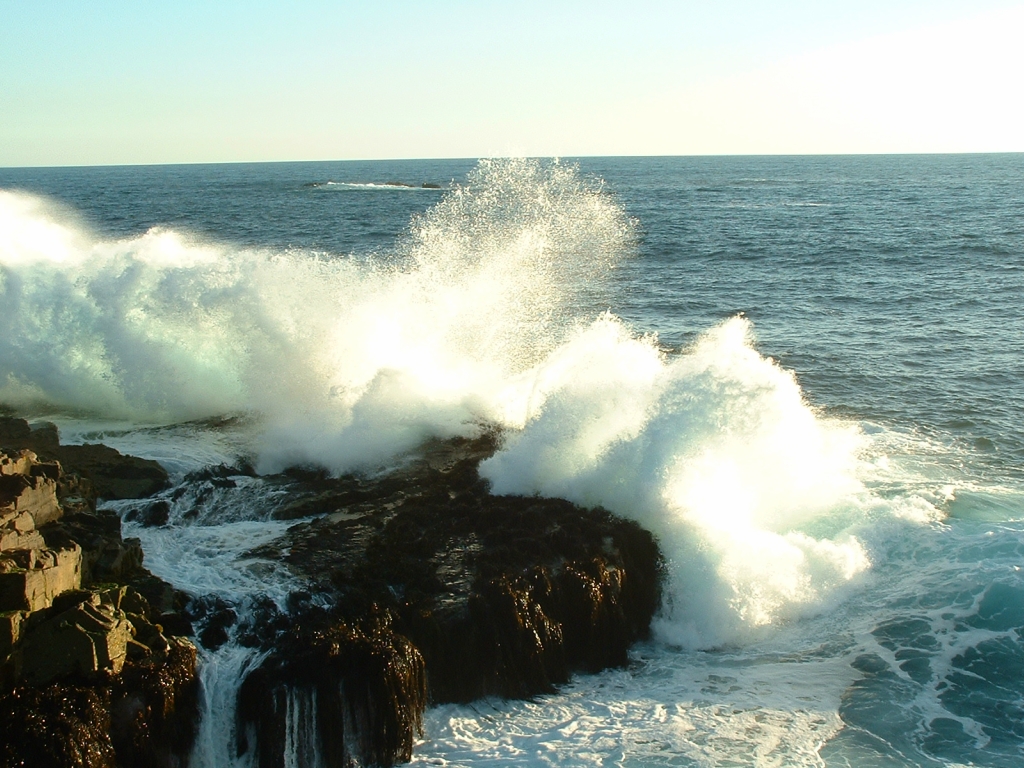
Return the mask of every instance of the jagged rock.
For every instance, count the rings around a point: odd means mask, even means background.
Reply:
[[[137,522],[146,527],[153,527],[166,525],[168,523],[170,514],[170,505],[168,501],[160,499],[145,505],[133,508],[125,514],[124,520],[130,522]]]
[[[189,595],[174,588],[165,581],[144,570],[129,582],[129,586],[143,598],[150,607],[145,614],[151,617],[183,612],[191,599]],[[192,635],[188,632],[173,632],[173,634]],[[161,618],[159,623],[164,623]]]
[[[527,697],[550,691],[577,670],[591,671],[627,664],[629,644],[645,636],[660,601],[662,561],[655,538],[638,526],[599,509],[584,509],[557,499],[491,496],[475,468],[495,448],[493,435],[471,440],[440,441],[426,446],[420,459],[384,477],[350,476],[334,479],[315,471],[289,471],[301,489],[293,503],[280,508],[278,517],[316,513],[317,519],[293,526],[281,539],[253,550],[255,556],[281,560],[310,583],[310,592],[331,594],[333,608],[327,612],[297,598],[291,611],[296,627],[279,633],[265,662],[243,684],[238,711],[242,748],[257,749],[260,766],[280,765],[283,741],[301,739],[324,758],[328,750],[340,761],[367,759],[386,765],[409,758],[396,734],[413,734],[424,692],[410,681],[385,683],[395,671],[381,668],[376,688],[361,680],[374,662],[359,655],[360,642],[406,660],[405,671],[422,664],[429,684],[425,694],[433,703],[464,702],[486,696]],[[355,687],[359,690],[358,707],[389,713],[387,721],[353,713],[355,696],[340,700],[338,691]],[[360,672],[347,660],[362,657]],[[345,720],[341,735],[330,723]]]
[[[274,638],[289,629],[293,622],[291,616],[281,611],[269,597],[262,595],[250,599],[243,617],[235,634],[235,641],[246,647],[264,647]],[[299,615],[297,610],[295,615]]]
[[[144,498],[168,486],[168,474],[158,462],[122,454],[113,448],[98,444],[74,445],[60,445],[56,426],[44,422],[33,429],[25,420],[0,416],[0,447],[12,449],[30,449],[46,460],[56,460],[67,471],[76,473],[89,481],[98,498],[115,499]]]
[[[7,768],[168,768],[187,765],[198,725],[199,684],[196,672],[196,649],[187,640],[172,638],[168,652],[160,660],[151,656],[139,662],[126,664],[119,676],[88,681],[75,678],[42,686],[20,686],[0,697],[0,727],[4,728],[0,744],[0,766]]]
[[[299,743],[300,764],[309,764],[316,753],[325,765],[367,765],[388,766],[411,759],[414,739],[422,732],[422,714],[426,705],[426,677],[422,656],[408,639],[393,631],[387,614],[370,615],[357,626],[334,621],[327,613],[313,613],[285,634],[274,653],[244,681],[239,695],[238,722],[239,754],[255,752],[260,768],[283,765],[286,743]]]
[[[66,455],[81,465],[66,473],[57,459],[66,460],[54,426],[46,423],[32,427],[20,419],[0,418],[0,612],[0,692],[0,766],[49,766],[169,767],[187,764],[197,727],[199,694],[195,647],[183,638],[166,636],[162,627],[190,633],[189,621],[180,614],[185,596],[143,569],[140,541],[121,538],[121,520],[113,513],[96,511],[97,488],[108,496],[147,493],[166,481],[165,473],[153,469],[155,463],[127,457],[102,446],[71,447]],[[82,589],[100,580],[119,584]]]
[[[237,614],[232,605],[216,594],[210,594],[195,598],[189,603],[186,609],[186,615],[192,623],[199,625],[198,638],[203,647],[209,650],[215,650],[229,640],[228,629],[237,622]]]
[[[115,675],[121,671],[126,658],[126,647],[133,634],[132,626],[123,613],[97,596],[46,620],[25,633],[15,658],[15,667],[18,678],[32,685],[43,685],[53,680],[73,675],[89,676],[103,671]]]
[[[46,421],[32,423],[29,426],[29,439],[33,445],[38,446],[40,450],[54,449],[59,447],[59,432],[58,428],[54,423]]]
[[[59,446],[53,453],[63,466],[72,468],[90,480],[98,497],[105,499],[128,499],[143,498],[168,487],[168,474],[158,462],[122,454],[110,447],[97,444]]]
[[[14,610],[37,611],[49,607],[55,598],[64,591],[79,588],[82,583],[82,549],[74,542],[68,542],[63,548],[50,550],[22,550],[24,560],[18,566],[0,574],[0,610],[7,611]],[[8,556],[15,554],[8,552]]]
[[[102,510],[95,513],[66,514],[59,522],[48,526],[42,532],[48,546],[56,548],[70,542],[79,542],[83,550],[83,583],[104,582],[126,583],[142,573],[143,555],[140,541],[135,538],[123,539],[121,533],[121,520],[116,514]]]
[[[10,443],[20,443],[26,441],[31,436],[31,428],[26,420],[14,417],[6,416],[0,416],[0,446],[6,446]]]
[[[44,688],[22,687],[0,698],[0,721],[4,726],[4,738],[0,739],[0,765],[4,768],[119,768],[110,735],[109,707],[103,691],[84,686],[55,684]]]
[[[0,529],[0,550],[6,554],[12,550],[31,550],[44,548],[47,545],[41,533],[35,530],[24,531],[20,531],[13,527],[4,529]]]
[[[160,661],[127,665],[121,675],[113,681],[111,696],[111,736],[120,766],[127,768],[150,768],[154,766],[172,766],[187,765],[196,734],[199,718],[200,686],[196,670],[196,648],[185,638],[168,638],[169,649]]]
[[[28,613],[24,611],[6,611],[0,613],[0,660],[6,659],[20,639],[21,635]]]
[[[27,514],[33,522],[33,527],[40,527],[56,520],[61,516],[62,511],[56,496],[57,485],[56,478],[59,473],[59,466],[52,464],[41,464],[36,461],[33,453],[25,451],[14,455],[7,453],[0,453],[0,458],[9,460],[4,472],[0,476],[0,519],[23,518]]]
[[[255,550],[256,555],[282,559],[295,571],[335,594],[340,619],[356,620],[375,604],[392,610],[398,630],[422,652],[429,674],[432,701],[468,701],[484,696],[523,697],[549,691],[576,670],[592,671],[626,663],[629,644],[644,637],[660,601],[661,557],[655,539],[637,525],[598,509],[583,509],[563,500],[491,496],[476,472],[476,463],[494,447],[485,439],[429,447],[422,462],[379,484],[366,478],[341,478],[332,492],[329,479],[314,478],[311,501],[325,510],[321,518],[292,527],[281,540]]]
[[[549,691],[576,671],[626,664],[629,643],[645,636],[660,599],[661,556],[651,534],[604,511],[549,499],[491,496],[475,466],[496,447],[494,434],[479,439],[440,441],[425,446],[421,457],[388,476],[332,478],[317,470],[294,470],[278,480],[297,489],[292,503],[278,508],[278,517],[320,515],[252,554],[282,561],[310,583],[307,591],[289,601],[290,618],[270,604],[258,606],[239,625],[234,606],[213,602],[183,617],[181,593],[143,570],[138,542],[122,541],[119,518],[90,508],[89,499],[113,493],[88,461],[102,464],[110,449],[80,446],[78,486],[70,485],[67,474],[55,477],[59,499],[78,498],[62,518],[43,530],[50,550],[72,541],[81,543],[86,585],[100,578],[133,585],[138,592],[118,588],[87,597],[68,591],[56,604],[66,614],[101,613],[113,634],[118,621],[131,629],[105,669],[111,673],[121,657],[122,672],[101,680],[102,664],[93,664],[100,718],[87,717],[78,724],[96,735],[96,755],[113,748],[119,765],[154,765],[169,754],[186,755],[188,708],[168,692],[196,690],[193,648],[191,674],[175,632],[190,632],[194,620],[203,643],[213,648],[231,634],[246,645],[261,646],[268,655],[244,683],[237,713],[239,749],[254,754],[260,766],[281,766],[286,742],[305,744],[299,762],[317,753],[325,764],[388,764],[409,759],[426,702],[466,701],[488,695],[523,697]],[[57,618],[55,609],[12,642],[22,669],[35,632]],[[28,430],[44,458],[60,458],[54,431]],[[76,662],[72,675],[52,684],[70,691],[93,666]],[[225,486],[235,482],[228,468],[212,470],[202,481]],[[168,706],[172,711],[159,739],[147,731]],[[145,691],[152,681],[176,675],[159,696]],[[25,436],[20,426],[0,423],[0,444],[5,430]],[[64,625],[77,628],[73,644],[90,631],[81,622]],[[70,693],[91,713],[88,694]],[[330,611],[315,607],[326,595],[334,605]],[[174,674],[166,671],[172,657],[181,661]],[[9,699],[0,698],[0,723]]]
[[[29,473],[32,465],[36,459],[36,455],[32,452],[26,449],[18,451],[0,451],[0,476],[9,475],[25,475]]]

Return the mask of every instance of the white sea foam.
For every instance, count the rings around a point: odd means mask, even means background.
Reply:
[[[870,565],[864,545],[850,532],[862,521],[869,495],[858,478],[863,437],[853,426],[820,419],[806,404],[792,375],[754,351],[748,322],[738,317],[707,333],[689,352],[672,358],[661,357],[652,340],[632,337],[608,316],[579,333],[520,381],[523,428],[512,433],[502,450],[480,467],[496,493],[532,493],[562,497],[587,505],[600,505],[640,521],[658,535],[670,560],[670,600],[657,628],[665,640],[697,648],[744,640],[756,628],[816,609]]]
[[[659,535],[670,565],[667,599],[657,632],[667,642],[696,648],[748,641],[764,627],[822,609],[871,566],[862,528],[870,517],[888,509],[862,482],[870,473],[862,454],[868,439],[853,426],[824,419],[805,403],[794,377],[755,350],[750,323],[737,317],[711,330],[688,352],[668,357],[651,336],[638,335],[604,309],[604,280],[633,247],[634,227],[612,196],[565,164],[488,160],[417,220],[389,259],[374,261],[294,252],[274,253],[199,242],[184,234],[157,228],[135,239],[104,242],[27,195],[0,191],[0,401],[24,411],[71,411],[159,424],[244,412],[260,434],[251,445],[262,471],[306,461],[337,471],[382,464],[428,437],[472,434],[484,421],[506,427],[507,442],[481,469],[497,493],[536,493],[600,505],[639,521]]]
[[[413,225],[395,260],[404,267],[367,266],[365,262],[300,253],[270,253],[196,242],[181,233],[157,229],[133,239],[106,243],[50,214],[43,202],[19,193],[0,192],[0,292],[5,310],[0,320],[0,401],[25,411],[55,408],[155,422],[173,422],[243,411],[259,413],[269,427],[262,466],[272,469],[297,460],[318,461],[339,469],[381,461],[428,435],[466,432],[476,420],[492,417],[504,379],[540,361],[559,341],[564,328],[576,321],[574,308],[628,248],[632,228],[619,207],[594,184],[583,182],[571,168],[523,161],[486,164]]]
[[[329,181],[312,185],[318,188],[361,189],[382,190],[396,190],[400,191],[404,190],[437,192],[441,189],[440,185],[429,186],[399,182],[344,182]]]
[[[690,652],[665,653],[642,647],[629,670],[612,670],[576,679],[554,696],[527,702],[480,702],[473,705],[437,707],[427,714],[427,737],[417,749],[413,763],[424,765],[492,766],[643,766],[676,765],[822,766],[820,746],[844,727],[837,712],[843,690],[857,677],[839,648],[826,653],[781,654],[769,646],[734,654]]]
[[[191,764],[203,768],[251,768],[254,764],[253,753],[237,756],[234,739],[236,702],[240,685],[249,672],[258,667],[269,652],[235,642],[238,624],[249,618],[250,599],[267,596],[283,610],[289,593],[298,584],[283,564],[257,559],[246,554],[250,549],[279,538],[290,524],[282,521],[239,520],[212,525],[206,519],[195,524],[152,527],[124,524],[124,535],[140,537],[146,556],[146,565],[153,572],[193,596],[215,594],[232,606],[239,620],[230,630],[230,639],[212,651],[199,645],[199,675],[202,687],[202,712]],[[127,506],[130,501],[110,506]]]

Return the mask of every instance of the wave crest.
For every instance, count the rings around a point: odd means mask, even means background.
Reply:
[[[602,308],[610,303],[606,279],[634,249],[635,227],[615,199],[570,166],[526,160],[486,161],[414,222],[394,252],[377,261],[299,252],[271,252],[198,242],[184,234],[158,228],[136,238],[108,243],[56,215],[37,197],[0,191],[0,401],[23,411],[62,409],[160,423],[242,412],[259,424],[259,469],[270,472],[295,463],[315,463],[336,472],[380,465],[430,437],[475,433],[484,422],[506,429],[504,447],[480,467],[495,492],[558,496],[635,518],[659,535],[671,569],[659,633],[666,641],[702,647],[743,640],[763,627],[824,606],[870,565],[866,547],[855,535],[874,501],[859,480],[864,437],[852,426],[824,420],[807,405],[793,376],[755,351],[749,321],[737,317],[710,331],[683,355],[665,356],[652,336],[639,336]]]

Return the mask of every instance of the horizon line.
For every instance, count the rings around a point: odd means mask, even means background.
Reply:
[[[657,154],[539,155],[524,154],[504,155],[407,157],[328,159],[185,161],[125,163],[94,163],[39,165],[0,165],[0,170],[41,170],[46,169],[131,168],[237,165],[324,163],[455,161],[467,161],[476,162],[481,160],[517,157],[544,160],[578,160],[600,158],[611,159],[728,158],[873,157],[923,157],[1024,155],[1024,150],[1012,151],[936,152],[872,152],[748,153]]]

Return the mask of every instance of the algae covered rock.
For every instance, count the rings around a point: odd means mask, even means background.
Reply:
[[[316,611],[306,616],[279,639],[273,652],[244,682],[239,695],[238,720],[239,754],[255,751],[259,767],[283,765],[287,743],[298,743],[300,764],[313,764],[313,754],[319,755],[323,765],[390,765],[411,760],[414,739],[422,733],[422,716],[427,700],[426,672],[421,654],[407,638],[395,632],[387,614],[372,614],[357,624],[340,621],[326,612]]]
[[[659,604],[663,563],[655,538],[638,526],[600,509],[583,509],[563,500],[493,496],[475,471],[479,460],[494,450],[493,435],[474,440],[456,439],[428,444],[419,458],[386,475],[331,478],[313,471],[291,473],[300,483],[281,517],[313,513],[319,517],[294,525],[282,538],[253,550],[252,555],[283,561],[328,608],[302,606],[291,613],[294,626],[266,640],[267,657],[242,685],[238,713],[241,752],[255,752],[260,766],[280,766],[285,743],[303,742],[329,765],[347,765],[352,760],[387,765],[407,760],[426,703],[465,702],[487,696],[522,698],[552,691],[575,671],[592,671],[627,664],[629,645],[648,634],[650,621]]]

